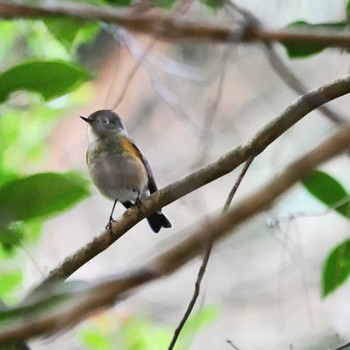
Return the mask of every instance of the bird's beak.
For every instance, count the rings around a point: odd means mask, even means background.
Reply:
[[[79,117],[85,121],[85,122],[90,123],[91,123],[91,120],[85,117],[81,116]]]

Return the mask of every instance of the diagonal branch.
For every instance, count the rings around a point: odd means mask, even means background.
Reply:
[[[310,29],[306,30],[296,29],[267,30],[257,26],[255,22],[246,23],[241,27],[234,29],[220,23],[210,23],[172,15],[160,10],[144,14],[136,13],[132,10],[122,10],[112,7],[91,5],[66,1],[62,2],[47,2],[39,5],[23,3],[16,3],[12,1],[0,0],[0,18],[10,19],[19,18],[67,17],[73,17],[88,21],[102,21],[119,25],[128,29],[157,36],[157,38],[171,40],[180,39],[187,40],[191,39],[204,40],[210,40],[214,42],[234,42],[238,43],[245,42],[277,42],[287,44],[304,42],[302,43],[331,47],[349,48],[350,44],[350,33],[345,31]]]
[[[26,311],[23,306],[11,308],[5,311],[12,314],[11,321],[17,316],[17,322],[2,323],[0,334],[0,346],[19,340],[24,340],[58,331],[80,322],[91,314],[113,305],[117,297],[131,290],[155,279],[170,274],[201,253],[208,242],[215,242],[234,232],[237,227],[253,216],[270,206],[285,192],[292,186],[306,176],[311,170],[335,156],[345,152],[350,146],[350,126],[345,126],[317,147],[302,157],[290,164],[284,171],[277,175],[254,193],[241,200],[224,215],[218,215],[209,220],[203,220],[197,229],[183,240],[150,261],[126,272],[103,280],[88,287],[82,287],[68,298],[62,300],[56,304],[54,309],[42,313],[35,307],[36,303],[42,306],[46,300],[46,305],[50,304],[47,299],[36,301],[31,307],[31,312]],[[34,310],[38,310],[39,315],[35,315]]]
[[[50,273],[44,282],[60,278],[67,278],[82,266],[109,247],[135,225],[144,218],[154,212],[199,188],[227,174],[249,159],[258,155],[275,140],[305,116],[312,111],[325,103],[344,95],[350,92],[350,74],[340,78],[329,84],[313,90],[300,97],[282,112],[278,117],[274,119],[260,130],[251,140],[237,147],[214,162],[196,171],[174,183],[169,185],[146,199],[140,207],[127,209],[124,213],[113,225],[111,231],[104,230],[91,241],[68,257],[54,269]]]

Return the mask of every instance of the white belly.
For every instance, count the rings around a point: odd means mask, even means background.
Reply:
[[[103,195],[112,200],[117,200],[121,202],[131,201],[133,202],[140,196],[141,198],[148,194],[148,178],[147,173],[142,163],[131,160],[121,154],[107,157],[104,154],[98,157],[94,157],[94,161],[89,163],[89,169],[91,177],[95,185]]]

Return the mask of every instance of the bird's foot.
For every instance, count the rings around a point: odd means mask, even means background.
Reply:
[[[110,216],[109,221],[105,227],[105,229],[111,231],[112,229],[112,224],[116,221],[111,217],[113,216]]]
[[[135,201],[134,205],[136,206],[140,206],[141,204],[140,194],[139,193]]]

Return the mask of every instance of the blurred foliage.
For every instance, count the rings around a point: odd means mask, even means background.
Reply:
[[[136,317],[122,313],[120,317],[117,312],[110,311],[99,315],[90,320],[87,326],[83,326],[79,336],[87,349],[107,349],[150,350],[167,348],[174,331],[172,326],[160,325],[140,317]],[[94,285],[80,281],[72,281],[64,282],[55,280],[42,285],[35,289],[20,303],[9,308],[0,299],[0,326],[6,329],[26,318],[32,321],[39,321],[46,317],[56,315],[62,317],[62,311],[69,310],[75,305],[79,305],[82,300],[81,295],[94,289]],[[206,306],[190,317],[182,332],[175,349],[180,350],[188,349],[195,336],[218,317],[218,308],[214,306]],[[13,288],[10,277],[6,282],[8,288]],[[21,276],[12,276],[12,281],[21,278]]]
[[[51,173],[37,173],[38,166],[44,164],[47,153],[46,139],[65,111],[74,106],[79,89],[93,75],[81,66],[77,58],[80,45],[92,43],[100,30],[99,24],[67,18],[41,20],[0,20],[0,220],[0,310],[0,320],[10,322],[13,317],[29,316],[25,312],[49,312],[51,307],[76,295],[69,283],[62,284],[66,289],[56,291],[51,299],[47,299],[39,291],[34,291],[24,302],[11,309],[4,304],[18,301],[23,279],[24,258],[21,251],[15,248],[25,242],[33,242],[40,237],[42,224],[46,218],[62,212],[79,202],[88,195],[87,182],[79,175],[72,172],[63,174]],[[80,332],[81,339],[88,349],[115,349],[117,343],[120,349],[143,350],[166,348],[173,334],[173,327],[155,324],[145,319],[131,318],[122,323],[116,333],[92,323]],[[303,182],[306,189],[320,201],[346,219],[350,217],[348,203],[341,203],[350,196],[343,186],[329,175],[315,170]],[[322,295],[326,296],[335,290],[349,277],[350,265],[350,241],[346,240],[331,251],[324,265],[322,283]],[[217,316],[217,308],[207,307],[191,317],[187,323],[176,346],[177,350],[188,349],[193,337]],[[290,58],[304,58],[322,52],[326,46],[300,43],[284,43]],[[312,24],[302,21],[291,23],[292,28],[332,30],[347,30],[347,22]],[[132,4],[131,0],[80,0],[97,5],[128,6]],[[201,4],[211,9],[214,14],[226,4],[220,0],[200,0]],[[169,10],[174,6],[175,0],[151,0],[151,4]],[[347,1],[346,8],[348,17],[350,13],[350,1]]]
[[[0,287],[1,285],[0,294],[0,298],[6,300],[6,297],[17,288],[22,281],[23,276],[23,272],[19,270],[12,270],[14,271],[4,272],[0,275]]]
[[[96,350],[112,350],[117,348],[123,350],[142,350],[167,349],[174,332],[173,326],[161,325],[137,316],[130,316],[119,319],[110,312],[110,313],[97,317],[87,325],[84,326],[80,332],[80,338],[87,349]],[[186,324],[176,345],[174,350],[184,350],[189,349],[191,343],[196,335],[207,326],[214,322],[218,315],[218,309],[214,306],[207,306],[191,316]]]
[[[51,311],[59,315],[63,311],[71,308],[73,304],[79,304],[81,300],[81,294],[85,292],[89,284],[83,281],[70,281],[54,280],[39,285],[33,290],[19,303],[11,307],[0,301],[1,308],[0,317],[0,325],[5,326],[11,326],[24,318],[30,318],[38,320],[45,316],[50,315]]]
[[[43,20],[48,30],[55,38],[59,43],[63,45],[65,49],[69,52],[76,50],[80,44],[93,40],[99,30],[98,24],[81,21],[77,19],[65,18],[51,18]]]
[[[0,297],[3,303],[13,303],[19,300],[23,279],[23,266],[28,257],[20,247],[24,244],[33,243],[40,237],[42,225],[47,218],[62,213],[89,195],[88,182],[79,174],[72,172],[61,174],[34,171],[44,168],[48,154],[46,140],[62,116],[77,103],[82,103],[78,90],[93,74],[82,68],[76,58],[80,43],[93,41],[99,29],[98,25],[75,22],[70,28],[64,20],[60,25],[57,21],[12,20],[2,20],[0,25],[0,147]],[[85,101],[90,95],[86,94]]]

